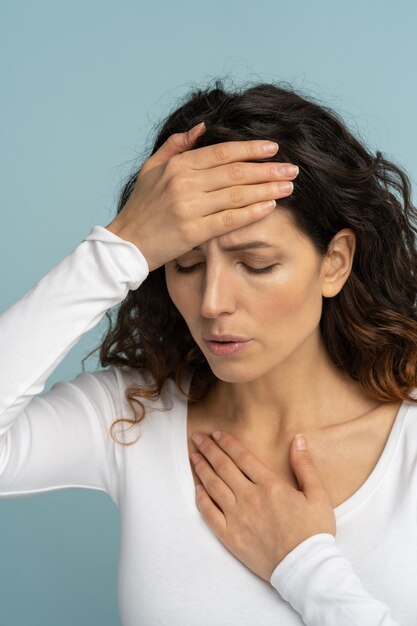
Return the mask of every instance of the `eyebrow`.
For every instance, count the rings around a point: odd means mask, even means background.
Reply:
[[[222,248],[225,252],[238,251],[255,248],[257,249],[262,248],[270,248],[274,247],[273,245],[261,240],[256,240],[258,241],[253,241],[239,244],[232,246]],[[191,249],[195,250],[201,250],[201,246],[195,247]]]

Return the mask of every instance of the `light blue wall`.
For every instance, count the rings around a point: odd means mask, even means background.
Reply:
[[[121,182],[131,170],[138,155],[152,139],[152,128],[192,85],[202,86],[215,77],[231,76],[236,83],[250,81],[287,80],[336,109],[367,142],[404,165],[415,182],[417,166],[416,2],[366,1],[211,0],[207,2],[146,3],[132,0],[40,0],[34,1],[2,0],[0,7],[1,89],[0,238],[0,312],[12,304],[51,268],[78,245],[94,224],[106,225],[112,219]],[[86,490],[70,490],[0,502],[0,624],[6,626],[117,626],[116,583],[118,543],[118,511],[107,495]],[[58,380],[71,380],[81,369],[81,359],[94,346],[104,328],[103,324],[83,337],[48,380],[46,391]],[[95,357],[86,362],[86,369],[96,369]]]

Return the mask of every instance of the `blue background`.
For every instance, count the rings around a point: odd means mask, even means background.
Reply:
[[[231,77],[235,83],[286,80],[341,113],[349,126],[375,150],[379,149],[408,170],[414,184],[417,169],[416,132],[417,93],[416,67],[417,53],[417,4],[413,2],[351,1],[212,0],[208,3],[186,1],[145,3],[123,0],[0,1],[0,34],[2,90],[0,189],[0,268],[1,275],[0,312],[8,307],[81,242],[95,224],[107,225],[113,218],[121,185],[153,138],[153,128],[192,86],[204,87],[218,77]],[[119,523],[117,509],[106,493],[72,489],[0,502],[0,625],[9,626],[119,625],[116,592]],[[105,327],[103,322],[82,338],[47,381],[46,392],[57,380],[71,380],[81,369],[81,359],[97,344]],[[95,355],[84,366],[90,372],[98,366]]]

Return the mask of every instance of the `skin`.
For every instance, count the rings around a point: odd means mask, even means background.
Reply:
[[[198,126],[186,133],[173,134],[144,165],[127,203],[107,229],[137,246],[146,259],[150,272],[165,264],[167,284],[173,300],[209,362],[219,381],[205,401],[188,407],[187,418],[188,449],[192,450],[191,433],[205,432],[201,443],[194,441],[200,452],[193,476],[202,491],[195,499],[205,521],[228,549],[255,573],[268,581],[274,568],[300,541],[319,532],[335,533],[335,518],[328,486],[323,485],[321,467],[316,470],[318,448],[312,435],[315,429],[333,432],[332,426],[345,423],[352,432],[350,420],[372,410],[369,401],[346,375],[333,367],[318,334],[322,297],[333,297],[342,287],[350,272],[355,240],[352,231],[338,232],[324,260],[315,253],[310,241],[293,228],[282,205],[266,214],[258,202],[270,199],[280,199],[291,193],[292,184],[284,190],[281,182],[297,176],[297,170],[288,173],[286,166],[253,162],[275,153],[278,147],[265,154],[262,141],[228,142],[187,152],[198,132]],[[324,475],[334,476],[339,468],[354,467],[354,487],[369,474],[369,464],[380,452],[386,431],[379,435],[379,431],[356,433],[356,442],[344,432],[338,437],[345,445],[345,458],[327,437],[323,447],[327,458],[340,456],[335,466],[326,466]],[[242,353],[226,358],[213,357],[201,337],[206,332],[250,335],[251,341]],[[230,254],[223,247],[260,237],[271,240],[277,248]],[[194,262],[202,262],[193,274],[176,274],[172,258],[190,262],[189,254]],[[250,274],[242,267],[242,261],[258,266],[279,263],[271,274]],[[309,450],[295,450],[293,430],[308,430]],[[220,427],[226,429],[217,443],[207,434]],[[361,444],[371,440],[373,448],[362,453]],[[343,483],[342,500],[347,486]]]
[[[241,562],[266,581],[285,556],[305,539],[318,533],[336,534],[336,522],[329,490],[315,464],[320,454],[320,439],[328,457],[333,456],[330,474],[341,468],[351,459],[352,442],[366,441],[374,426],[365,418],[374,414],[380,405],[364,395],[357,382],[335,367],[329,357],[319,331],[323,297],[334,297],[343,287],[351,271],[355,248],[355,235],[351,229],[343,229],[333,237],[326,256],[319,256],[309,239],[293,225],[285,208],[281,206],[261,220],[206,242],[165,265],[166,282],[170,297],[184,318],[192,335],[219,381],[196,410],[189,406],[187,418],[198,454],[191,454],[197,485],[202,486],[195,499],[204,519],[218,538]],[[204,333],[242,335],[253,340],[242,352],[227,357],[214,356],[201,338]],[[365,450],[366,466],[357,468],[354,480],[361,484],[370,472],[368,462],[378,458],[391,424],[391,415],[387,409],[384,430],[373,451]],[[223,248],[255,240],[270,242],[272,247],[229,252]],[[251,275],[241,263],[257,268],[276,264],[271,273]],[[307,450],[297,450],[295,436],[299,433],[307,434]],[[178,273],[175,264],[185,267],[196,266],[192,273]],[[216,442],[209,433],[220,429],[221,439]],[[195,437],[197,431],[204,434],[199,442]]]
[[[256,433],[256,439],[263,448],[274,450],[283,440],[291,440],[297,433],[346,420],[348,406],[351,415],[376,406],[360,392],[359,385],[330,361],[319,331],[323,297],[333,297],[341,290],[351,270],[355,248],[355,236],[351,229],[343,229],[334,236],[327,256],[323,257],[317,253],[310,240],[293,225],[286,210],[280,207],[259,221],[201,244],[199,250],[192,250],[165,265],[167,287],[171,298],[185,320],[192,335],[219,381],[206,402],[212,412],[219,413],[216,425],[227,429],[233,427],[235,433]],[[202,338],[203,333],[232,334],[249,337],[253,340],[242,352],[226,357],[213,356]],[[273,247],[226,253],[224,247],[253,240],[262,240],[270,243]],[[249,274],[241,263],[257,268],[277,264],[270,274]],[[185,267],[199,264],[191,274],[176,273],[175,263]],[[335,407],[344,409],[335,414]]]
[[[120,212],[106,228],[137,246],[147,261],[150,272],[190,250],[201,243],[259,220],[274,208],[277,200],[292,193],[293,185],[292,181],[298,174],[298,167],[287,163],[280,164],[252,162],[277,153],[278,144],[261,140],[231,141],[190,150],[198,132],[194,129],[186,133],[174,134],[144,163],[138,176],[133,190]]]

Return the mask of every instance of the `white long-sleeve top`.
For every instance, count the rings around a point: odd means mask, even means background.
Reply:
[[[100,226],[94,226],[88,236],[24,295],[0,316],[0,498],[12,498],[50,490],[78,487],[107,492],[120,510],[121,533],[118,581],[119,612],[123,626],[300,626],[416,626],[417,614],[417,406],[407,401],[401,405],[382,454],[367,481],[347,500],[335,508],[337,538],[324,532],[308,538],[291,551],[274,570],[269,584],[243,565],[215,536],[196,507],[194,484],[187,446],[187,402],[169,378],[159,399],[145,400],[146,418],[124,435],[126,442],[141,436],[133,446],[119,446],[110,436],[109,427],[117,417],[133,417],[123,392],[132,382],[144,383],[149,375],[127,367],[80,373],[72,382],[59,382],[42,395],[47,378],[84,333],[97,325],[107,310],[121,302],[130,289],[137,289],[150,272],[140,249]],[[188,391],[192,372],[188,371],[183,387]]]

